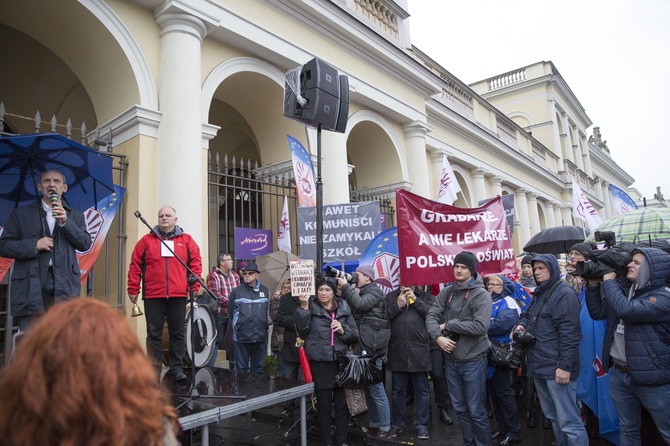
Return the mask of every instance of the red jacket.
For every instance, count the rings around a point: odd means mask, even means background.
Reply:
[[[142,295],[144,299],[173,297],[184,298],[188,296],[187,270],[177,259],[171,256],[165,257],[161,255],[162,244],[158,237],[152,232],[141,238],[134,248],[128,273],[128,292],[130,296],[138,295],[140,290],[140,282],[142,282]],[[202,262],[199,248],[190,235],[184,233],[179,226],[176,226],[174,233],[168,240],[173,242],[173,250],[193,271],[200,278],[202,271]],[[199,291],[200,283],[195,283],[194,292]]]

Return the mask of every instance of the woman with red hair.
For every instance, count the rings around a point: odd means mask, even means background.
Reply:
[[[82,298],[69,301],[55,306],[46,313],[23,338],[9,364],[0,375],[0,429],[3,445],[97,445],[114,446],[145,445],[166,446],[177,445],[176,434],[178,427],[176,412],[161,392],[153,367],[124,317],[106,304],[95,300]]]

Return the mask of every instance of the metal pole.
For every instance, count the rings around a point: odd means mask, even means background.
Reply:
[[[317,165],[316,188],[317,197],[316,212],[316,257],[317,262],[316,266],[317,276],[320,279],[323,273],[323,226],[322,222],[323,218],[323,196],[321,170],[321,135],[322,129],[321,124],[318,124],[317,129]]]

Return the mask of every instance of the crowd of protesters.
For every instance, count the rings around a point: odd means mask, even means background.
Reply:
[[[411,409],[414,435],[421,440],[430,438],[431,394],[443,424],[454,424],[448,410],[450,405],[465,445],[514,445],[524,441],[520,405],[526,412],[525,428],[538,428],[538,414],[542,413],[542,428],[553,430],[557,445],[589,445],[589,420],[599,420],[577,397],[577,381],[580,375],[581,316],[606,321],[602,352],[597,352],[611,378],[609,391],[620,422],[620,445],[641,445],[641,413],[649,412],[661,438],[670,445],[670,414],[665,407],[670,398],[670,289],[666,287],[670,266],[670,255],[656,248],[634,248],[625,276],[610,273],[586,280],[575,269],[596,246],[582,242],[572,246],[563,270],[554,254],[528,254],[520,258],[519,278],[501,275],[482,276],[477,270],[477,256],[465,250],[454,257],[454,282],[441,286],[439,293],[430,293],[430,287],[406,286],[406,279],[398,277],[398,288],[385,295],[375,281],[377,272],[369,265],[360,265],[352,277],[319,278],[313,294],[292,295],[290,280],[281,281],[272,293],[260,280],[261,271],[255,262],[241,262],[235,272],[231,254],[221,253],[206,282],[218,301],[216,349],[223,346],[227,331],[234,347],[230,366],[240,372],[263,373],[270,341],[271,355],[277,356],[279,376],[298,380],[307,375],[297,347],[304,346],[315,389],[318,425],[324,445],[345,445],[348,437],[349,410],[344,388],[336,378],[342,367],[340,358],[345,355],[364,355],[382,372],[380,380],[363,385],[370,434],[381,439],[398,437],[405,429],[405,414]],[[175,412],[159,398],[154,398],[161,415],[148,427],[158,442],[173,437]],[[26,339],[14,362],[19,363],[37,340],[45,323],[57,317],[50,313]],[[492,345],[522,355],[520,364],[502,365],[492,358]],[[126,357],[140,345],[130,339],[123,352],[107,348],[108,353]],[[17,414],[0,408],[0,425],[8,426]],[[9,390],[15,366],[9,366],[0,385]],[[148,380],[156,358],[140,361]],[[390,390],[386,386],[386,371],[390,372]],[[94,306],[86,311],[108,311]],[[94,328],[83,324],[81,330]]]

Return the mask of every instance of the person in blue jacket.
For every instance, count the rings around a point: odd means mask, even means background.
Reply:
[[[490,365],[493,374],[487,381],[487,393],[492,403],[493,413],[497,423],[497,429],[492,435],[492,439],[500,439],[500,446],[506,446],[521,443],[521,428],[517,408],[512,389],[513,371],[509,367],[501,368]],[[515,286],[513,282],[504,276],[493,275],[488,277],[487,287],[492,299],[492,307],[491,320],[488,332],[489,340],[502,346],[510,346],[510,332],[518,322],[521,311],[517,302],[513,297]]]
[[[581,339],[580,314],[580,302],[575,290],[566,282],[560,279],[561,271],[556,257],[549,254],[539,254],[531,260],[537,285],[532,302],[522,315],[515,330],[521,334],[529,333],[535,337],[535,343],[527,342],[528,368],[528,376],[533,378],[543,412],[551,422],[558,446],[572,445],[589,446],[589,439],[576,403],[576,394],[577,380],[580,370],[579,345]]]
[[[667,282],[670,271],[670,255],[657,248],[641,248],[633,250],[633,260],[628,264],[626,284],[617,283],[616,273],[607,273],[601,280],[589,279],[586,292],[586,303],[592,319],[606,319],[606,329],[603,343],[602,362],[610,377],[610,391],[620,422],[620,442],[621,446],[641,444],[641,407],[644,406],[651,415],[663,439],[670,445],[670,412],[667,407],[670,402],[670,290]]]

